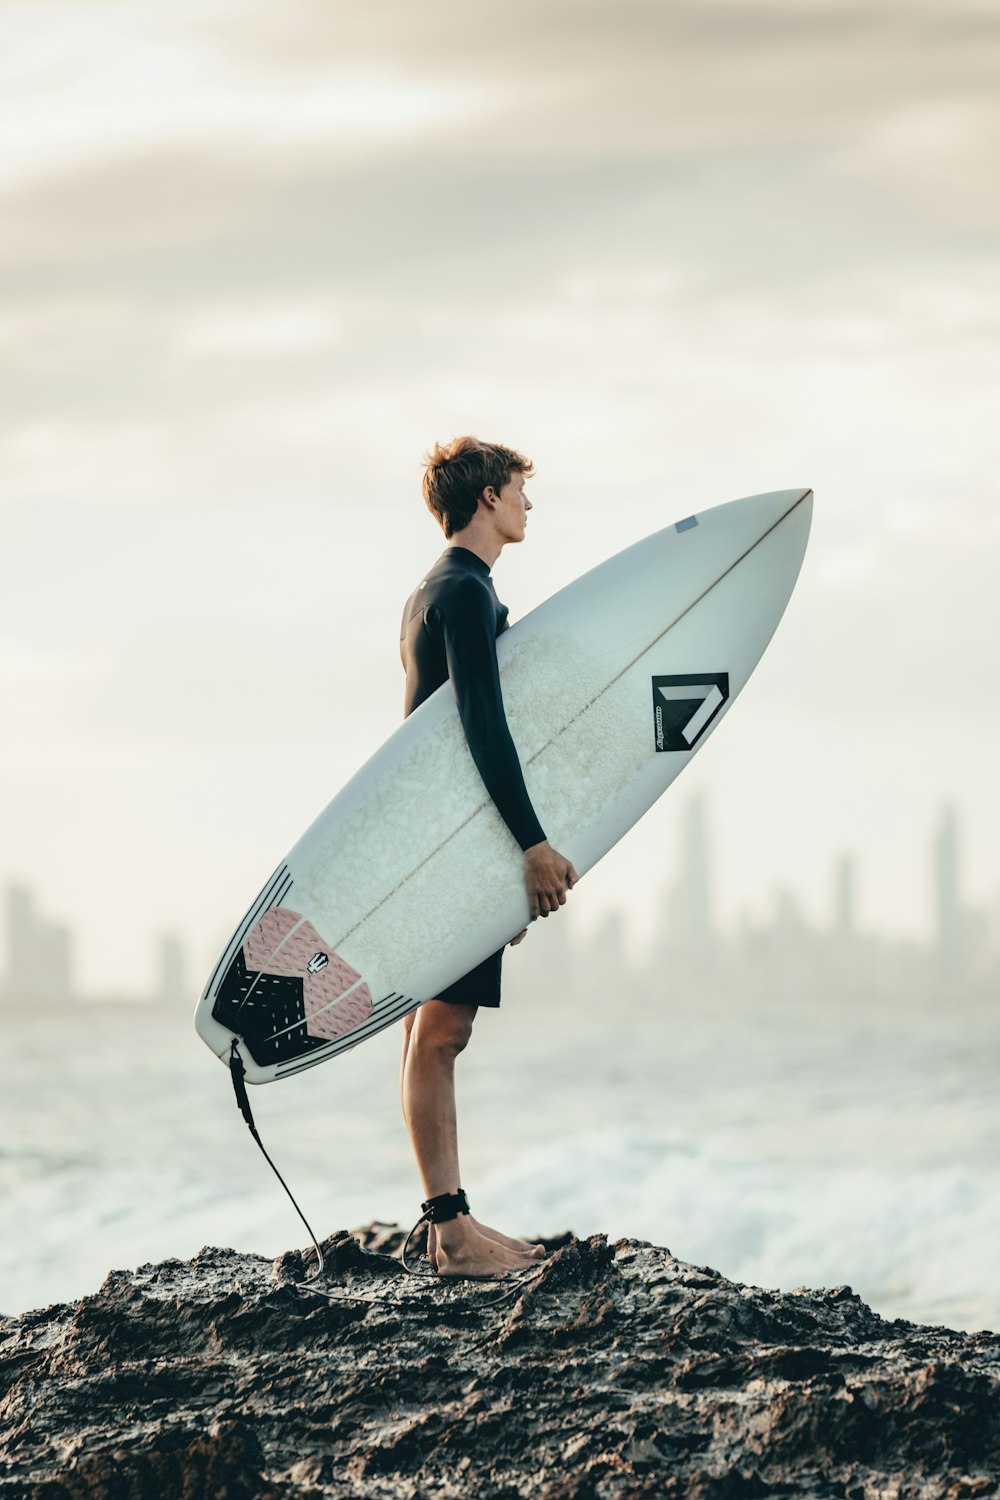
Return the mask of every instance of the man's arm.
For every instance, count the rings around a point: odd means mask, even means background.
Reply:
[[[446,608],[439,610],[449,674],[471,755],[500,814],[525,855],[525,875],[532,919],[556,910],[578,877],[571,864],[549,845],[528,795],[518,754],[508,727],[501,691],[496,651],[495,618],[492,604],[481,585],[471,579],[456,586]]]
[[[502,698],[497,661],[494,612],[487,593],[475,579],[457,584],[444,609],[438,605],[450,679],[470,752],[489,793],[522,851],[545,841],[545,835],[529,798],[518,755],[508,726]]]

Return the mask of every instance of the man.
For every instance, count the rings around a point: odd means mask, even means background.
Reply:
[[[406,677],[404,718],[450,677],[471,754],[497,809],[522,851],[531,920],[558,911],[577,878],[573,865],[549,844],[528,796],[518,756],[505,718],[494,641],[507,626],[507,609],[498,601],[489,571],[505,545],[523,541],[531,503],[524,489],[534,464],[515,450],[466,436],[432,450],[423,479],[424,500],[444,531],[448,546],[411,595],[403,611],[400,650]],[[427,1228],[430,1264],[443,1276],[493,1277],[524,1268],[544,1252],[538,1247],[485,1226],[470,1214],[461,1197],[454,1084],[454,1060],[468,1043],[478,1006],[499,1006],[502,949],[406,1017],[401,1076],[403,1112],[433,1217]],[[526,928],[511,943],[522,941]]]

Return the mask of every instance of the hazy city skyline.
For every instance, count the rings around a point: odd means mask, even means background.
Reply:
[[[852,965],[851,983],[885,990],[887,979],[866,974],[861,945],[873,941],[907,954],[931,953],[934,964],[922,977],[944,995],[1000,977],[1000,921],[969,904],[963,885],[961,829],[953,805],[944,806],[929,838],[926,874],[934,905],[922,941],[902,941],[865,921],[858,894],[859,862],[849,851],[839,854],[831,867],[826,906],[816,921],[787,883],[773,887],[762,907],[744,909],[736,920],[722,920],[717,905],[717,859],[711,836],[711,819],[705,796],[696,794],[683,803],[675,873],[661,886],[660,920],[650,942],[640,947],[629,940],[621,906],[608,907],[596,924],[578,925],[569,907],[545,928],[545,950],[535,973],[529,960],[522,983],[571,985],[589,972],[589,983],[600,987],[603,975],[644,974],[667,954],[673,971],[681,961],[711,990],[727,982],[727,960],[735,949],[768,934],[773,946],[763,957],[758,978],[794,964],[804,937],[823,939],[828,957]],[[79,987],[72,970],[76,940],[70,925],[44,914],[28,886],[8,881],[5,896],[5,968],[0,976],[0,1004],[13,1011],[36,1003],[67,1004],[101,998]],[[116,993],[118,998],[193,1009],[215,953],[200,966],[189,938],[180,932],[158,931],[152,944],[151,982]]]

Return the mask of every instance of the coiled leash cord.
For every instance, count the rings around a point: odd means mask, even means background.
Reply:
[[[292,1284],[321,1293],[334,1300],[343,1300],[355,1303],[389,1300],[388,1294],[381,1297],[361,1296],[331,1289],[322,1284],[328,1279],[322,1250],[309,1224],[280,1173],[264,1147],[254,1122],[245,1084],[245,1067],[238,1051],[238,1038],[233,1036],[229,1064],[237,1103],[254,1139],[285,1191],[308,1232],[317,1253],[317,1269],[303,1281]],[[456,1194],[441,1194],[422,1203],[422,1213],[407,1235],[402,1250],[402,1265],[408,1274],[422,1279],[431,1278],[442,1282],[459,1278],[437,1277],[435,1272],[418,1270],[407,1262],[406,1253],[412,1238],[422,1224],[446,1222],[470,1211],[467,1196],[460,1188]],[[525,1273],[516,1272],[502,1277],[460,1278],[488,1283],[500,1281],[506,1284],[514,1278],[515,1284],[498,1297],[476,1305],[484,1308],[492,1306],[516,1292]]]
[[[309,1286],[310,1281],[327,1281],[327,1267],[318,1241],[312,1231],[312,1227],[292,1196],[292,1191],[270,1158],[253,1121],[253,1112],[246,1090],[246,1070],[243,1066],[238,1038],[234,1036],[229,1054],[229,1072],[232,1078],[232,1090],[250,1134],[261,1149],[262,1156],[288,1195],[288,1201],[304,1225],[316,1252],[316,1270],[297,1286]]]
[[[243,1066],[238,1038],[234,1036],[229,1054],[229,1074],[237,1103],[250,1134],[261,1149],[262,1156],[288,1195],[289,1202],[304,1225],[316,1252],[316,1270],[303,1281],[295,1281],[294,1286],[307,1288],[312,1292],[318,1292],[335,1302],[370,1302],[373,1298],[361,1298],[349,1292],[336,1292],[327,1285],[327,1263],[309,1221],[295,1202],[292,1192],[270,1158],[253,1121],[253,1111],[246,1093],[246,1070]]]

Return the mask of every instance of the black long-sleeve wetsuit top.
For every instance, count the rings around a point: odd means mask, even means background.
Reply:
[[[516,749],[508,727],[502,699],[496,652],[496,637],[508,627],[508,609],[498,601],[487,563],[467,548],[448,546],[408,599],[402,617],[400,652],[406,675],[404,718],[450,677],[471,755],[493,800],[523,852],[546,838],[530,801]]]

